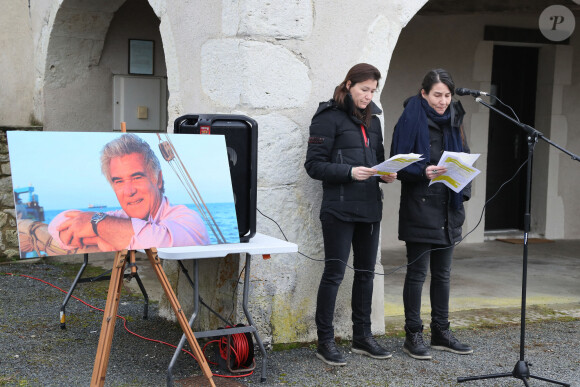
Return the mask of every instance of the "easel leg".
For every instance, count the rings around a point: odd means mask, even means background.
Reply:
[[[108,364],[114,331],[124,273],[126,262],[127,250],[117,252],[114,261],[113,269],[111,275],[107,299],[98,345],[91,382],[91,387],[100,386],[104,386],[105,378]]]
[[[170,303],[175,313],[182,330],[186,336],[194,355],[204,374],[208,380],[211,386],[215,387],[212,377],[212,373],[200,347],[195,337],[186,317],[172,288],[161,265],[161,262],[155,249],[147,249],[146,253]]]

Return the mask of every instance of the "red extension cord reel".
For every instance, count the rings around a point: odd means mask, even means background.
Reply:
[[[252,371],[255,369],[256,364],[254,354],[254,345],[251,333],[247,332],[245,333],[239,333],[221,336],[218,342],[218,346],[216,349],[216,355],[220,368],[225,369],[232,373],[242,373]],[[243,327],[245,324],[238,324],[234,327]],[[231,328],[229,325],[225,328]]]

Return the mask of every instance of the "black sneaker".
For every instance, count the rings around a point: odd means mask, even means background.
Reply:
[[[468,345],[462,343],[456,338],[454,336],[452,332],[449,328],[449,323],[448,323],[443,328],[436,324],[431,324],[431,348],[450,352],[463,355],[473,353],[473,349]]]
[[[326,363],[330,365],[338,366],[342,366],[346,365],[346,361],[342,354],[338,350],[333,339],[325,342],[319,343],[316,355],[319,359]]]
[[[358,338],[354,338],[352,344],[352,352],[368,356],[377,359],[387,359],[392,357],[392,354],[385,349],[379,345],[373,336]]]
[[[407,326],[405,326],[406,336],[405,343],[404,341],[403,351],[413,358],[421,360],[428,360],[432,359],[430,352],[424,341],[423,334],[423,326],[415,332],[411,331]]]

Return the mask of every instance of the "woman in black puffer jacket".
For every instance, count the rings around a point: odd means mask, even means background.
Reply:
[[[382,214],[382,193],[378,181],[391,182],[395,180],[396,174],[378,177],[374,176],[377,171],[372,167],[384,161],[383,137],[379,119],[376,115],[381,113],[380,109],[371,101],[381,75],[373,65],[362,63],[356,65],[349,70],[344,81],[336,88],[333,98],[329,101],[321,103],[312,120],[305,167],[310,177],[323,181],[323,197],[320,215],[324,240],[325,266],[318,292],[316,315],[318,342],[317,357],[330,365],[346,365],[345,359],[335,346],[333,322],[335,304],[338,288],[342,282],[352,243],[355,272],[352,291],[353,351],[378,359],[387,359],[392,355],[379,345],[371,334],[371,309],[374,273],[380,232],[380,222]]]
[[[430,351],[423,339],[423,325],[420,314],[422,287],[430,268],[431,274],[430,292],[431,310],[431,348],[461,354],[468,354],[473,352],[469,346],[460,342],[451,332],[448,318],[449,310],[450,276],[454,244],[461,240],[462,227],[465,217],[463,202],[470,198],[471,190],[470,184],[457,194],[441,183],[429,185],[431,180],[445,173],[447,169],[437,165],[444,151],[463,152],[469,153],[462,126],[462,121],[465,113],[460,102],[451,100],[455,87],[451,77],[443,68],[429,71],[423,81],[420,93],[406,100],[404,111],[395,127],[390,155],[416,153],[423,155],[424,159],[400,171],[398,178],[402,182],[399,215],[399,239],[406,242],[407,257],[408,263],[403,292],[406,338],[403,349],[410,357],[426,360],[431,359]]]

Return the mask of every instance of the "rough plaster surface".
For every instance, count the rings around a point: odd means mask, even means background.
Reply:
[[[386,74],[393,50],[399,34],[400,28],[383,15],[378,15],[370,24],[368,31],[368,38],[365,42],[361,56],[365,62],[370,63],[374,65],[381,70],[381,74]],[[379,83],[379,88],[383,85],[385,81],[384,75]],[[387,45],[387,49],[385,49],[384,45]]]
[[[271,187],[296,184],[302,171],[303,158],[302,151],[303,145],[301,132],[299,126],[294,122],[285,116],[277,113],[273,113],[265,116],[255,116],[254,118],[258,123],[259,130],[258,177],[258,185],[261,187]]]
[[[174,35],[173,27],[168,17],[163,13],[161,20],[159,29],[161,34],[163,37],[163,49],[165,54],[167,77],[167,88],[173,92],[169,93],[167,110],[168,118],[168,126],[167,128],[169,133],[173,132],[173,123],[181,114],[184,110],[180,96],[180,81],[177,51]]]
[[[560,239],[564,238],[566,214],[561,195],[559,195],[558,188],[558,171],[560,167],[560,157],[564,154],[554,147],[550,147],[549,150],[547,164],[553,173],[549,173],[547,177],[549,181],[548,184],[546,216],[546,237],[553,239]],[[555,114],[552,118],[551,126],[553,129],[551,139],[554,143],[558,144],[566,149],[566,139],[568,136],[568,124],[565,116]]]
[[[222,17],[223,31],[226,35],[249,36],[263,36],[274,37],[278,39],[303,39],[311,33],[313,20],[313,2],[308,0],[298,1],[274,1],[266,2],[259,0],[222,0],[223,10]]]
[[[28,125],[30,117],[33,113],[33,86],[34,68],[29,65],[33,60],[33,38],[30,30],[31,26],[25,9],[13,2],[2,4],[3,11],[0,15],[0,25],[4,28],[0,38],[0,67],[4,75],[0,75],[0,98],[3,106],[0,110],[0,125]]]
[[[281,109],[299,106],[308,98],[311,85],[308,75],[308,68],[289,50],[279,45],[265,42],[248,41],[239,39],[221,39],[208,41],[202,48],[202,88],[212,100],[219,105],[232,108],[241,103],[255,109],[262,108]]]

